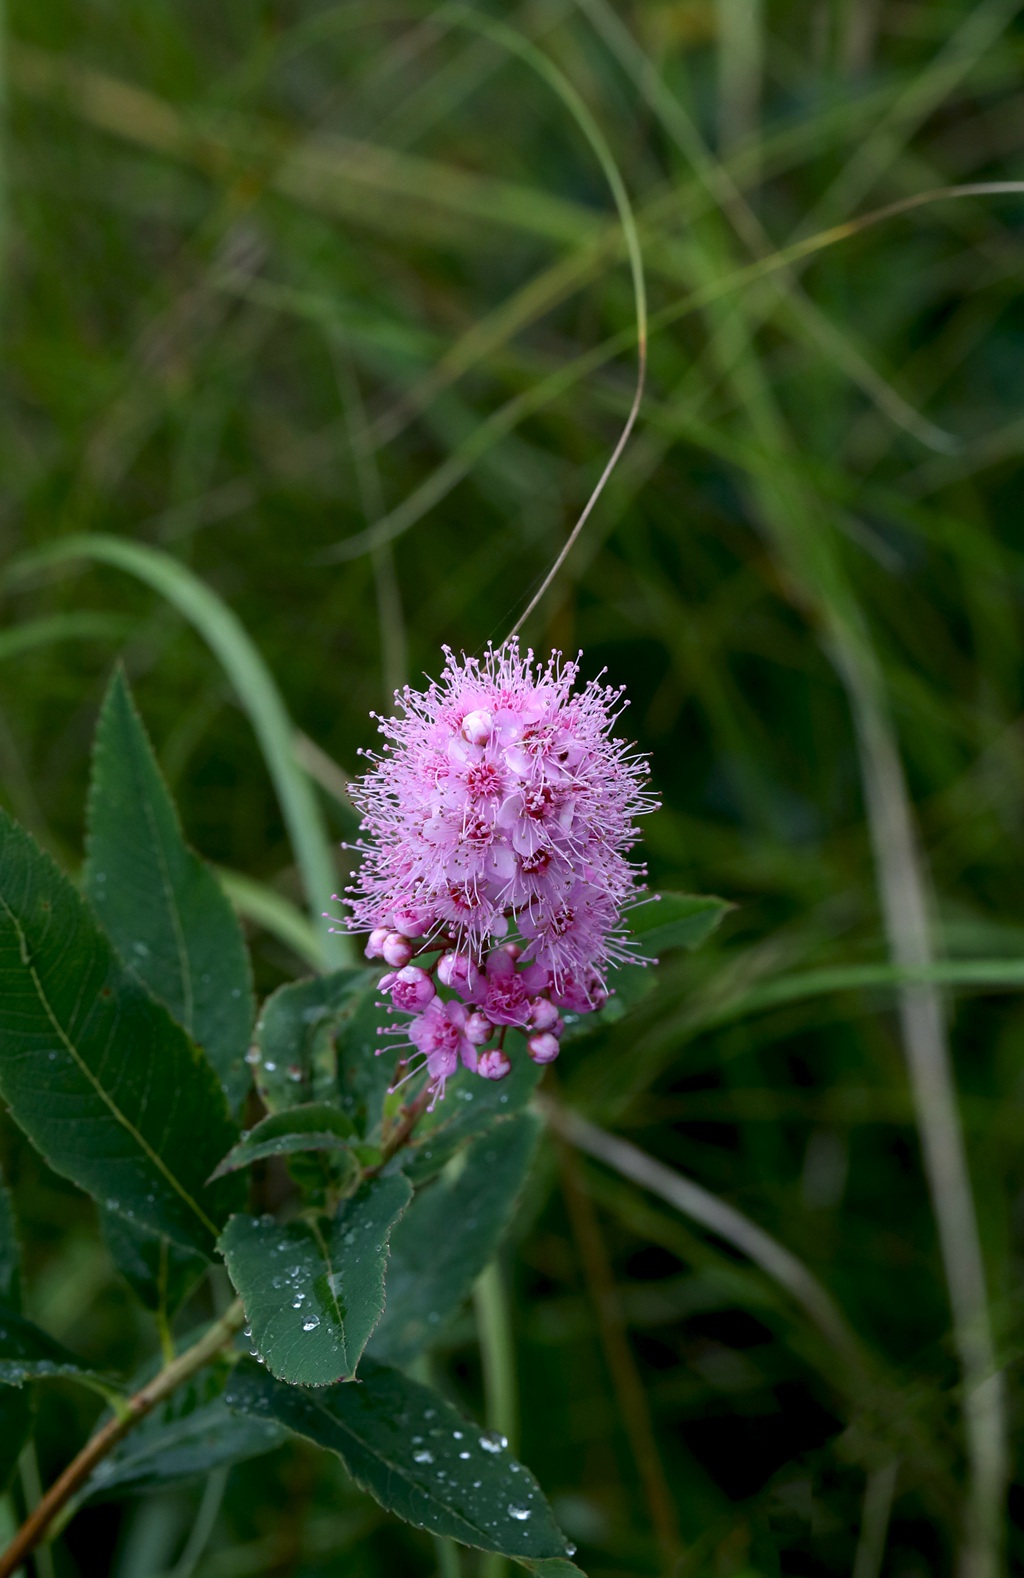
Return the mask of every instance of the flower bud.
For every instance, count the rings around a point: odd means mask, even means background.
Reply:
[[[530,1003],[528,1025],[535,1032],[550,1032],[559,1037],[563,1028],[561,1017],[555,1005],[545,998],[537,997]]]
[[[494,1032],[494,1027],[490,1020],[482,1012],[473,1012],[469,1017],[466,1023],[465,1030],[466,1035],[470,1042],[477,1046],[483,1045],[490,1039]]]
[[[552,1062],[558,1057],[560,1049],[556,1036],[549,1032],[542,1032],[529,1038],[527,1045],[529,1055],[535,1063],[542,1065]]]
[[[410,902],[401,902],[395,906],[393,913],[395,931],[408,938],[417,938],[424,935],[431,923],[431,912],[423,907]]]
[[[393,1003],[401,1011],[413,1013],[420,1011],[435,996],[436,990],[430,976],[422,968],[412,965],[407,965],[401,969],[388,981]]]
[[[492,1080],[498,1080],[507,1076],[511,1069],[510,1060],[502,1050],[495,1048],[481,1054],[476,1071],[483,1077]]]
[[[442,984],[456,991],[463,997],[470,996],[477,988],[481,979],[481,972],[474,962],[466,955],[455,952],[450,952],[443,955],[438,963],[437,974]]]
[[[470,711],[464,718],[461,727],[462,736],[468,743],[479,746],[484,744],[490,739],[493,728],[493,720],[489,711],[482,709]]]
[[[383,956],[383,945],[389,934],[389,929],[385,927],[378,927],[371,932],[364,950],[365,956],[369,959],[379,958]]]
[[[385,962],[396,969],[400,969],[409,964],[413,952],[410,942],[398,932],[388,932],[384,939],[381,952]]]

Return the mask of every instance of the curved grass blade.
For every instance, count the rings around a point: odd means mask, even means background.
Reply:
[[[251,970],[242,932],[227,897],[205,863],[186,845],[176,811],[120,666],[110,681],[95,739],[88,807],[84,889],[123,960],[207,1054],[234,1110],[252,1084],[244,1058],[255,1016]]]
[[[0,661],[21,655],[36,648],[49,645],[60,641],[89,639],[121,641],[135,625],[135,620],[119,615],[82,611],[43,616],[0,631]]]
[[[532,1474],[508,1455],[503,1439],[480,1431],[437,1393],[392,1368],[368,1358],[363,1361],[359,1384],[316,1391],[283,1385],[254,1364],[242,1361],[225,1392],[229,1407],[256,1417],[275,1419],[296,1434],[338,1454],[353,1479],[387,1509],[414,1526],[483,1550],[498,1552],[525,1563],[564,1558],[566,1543]]]
[[[281,1226],[270,1218],[232,1217],[219,1242],[232,1280],[243,1301],[254,1344],[272,1374],[293,1384],[320,1386],[354,1378],[359,1359],[384,1309],[384,1283],[390,1233],[411,1199],[411,1186],[402,1174],[394,1174],[369,1181],[339,1207],[333,1218],[303,1219]]]
[[[316,971],[322,968],[321,936],[318,930],[300,910],[271,887],[236,871],[221,867],[215,873],[224,891],[238,915],[288,947],[304,965]]]
[[[206,1060],[167,1012],[121,964],[81,896],[30,836],[0,812],[0,1091],[16,1121],[53,1167],[114,1210],[185,1247],[209,1255],[221,1225],[239,1196],[235,1179],[207,1185],[208,1174],[237,1137],[220,1085]]]
[[[237,615],[187,567],[152,546],[101,534],[68,537],[22,557],[15,568],[18,575],[47,566],[85,559],[108,564],[134,575],[171,603],[196,629],[211,648],[233,684],[255,730],[278,797],[313,916],[320,917],[332,905],[334,861],[321,810],[308,779],[294,758],[292,725],[273,676]],[[349,940],[323,928],[320,953],[324,963],[344,964],[353,954]]]

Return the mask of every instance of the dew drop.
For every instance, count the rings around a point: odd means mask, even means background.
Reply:
[[[432,1453],[428,1449],[423,1449],[413,1453],[413,1461],[418,1464],[428,1464],[434,1461]]]
[[[531,1515],[530,1510],[518,1507],[510,1502],[507,1508],[509,1516],[518,1521],[526,1521]]]
[[[486,1433],[481,1435],[479,1443],[482,1449],[489,1453],[496,1454],[508,1446],[507,1438],[503,1435]]]
[[[567,1542],[565,1546],[565,1552],[567,1556],[571,1558],[576,1554],[577,1548],[576,1544],[572,1542]]]
[[[299,1309],[305,1300],[305,1294],[301,1292],[298,1292],[292,1302],[292,1309]]]
[[[458,1455],[461,1460],[468,1460],[471,1456],[470,1451],[462,1450]]]
[[[266,1072],[271,1073],[276,1072],[276,1063],[272,1061],[267,1061],[264,1066]]]
[[[320,1317],[312,1313],[303,1323],[302,1331],[307,1332],[315,1330],[320,1325]]]

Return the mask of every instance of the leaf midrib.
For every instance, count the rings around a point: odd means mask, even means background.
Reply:
[[[383,1452],[367,1443],[351,1425],[345,1423],[315,1399],[307,1398],[311,1405],[346,1436],[381,1463],[388,1471],[396,1473],[408,1486],[421,1494],[442,1512],[450,1520],[473,1532],[479,1539],[490,1540],[485,1529],[470,1521],[460,1513],[453,1511],[448,1504],[440,1500],[432,1490],[415,1480],[407,1466],[398,1461],[393,1460]],[[491,1541],[487,1548],[493,1550],[499,1548]]]
[[[131,1136],[144,1154],[153,1164],[214,1239],[217,1235],[216,1227],[137,1128],[113,1100],[96,1077],[60,1023],[49,1001],[34,963],[24,928],[4,896],[0,893],[0,902],[18,937],[21,954],[36,991],[38,999],[57,1036],[76,1065],[114,1117]]]
[[[347,1333],[344,1316],[336,1293],[333,1280],[335,1275],[331,1254],[318,1222],[315,1218],[307,1223],[327,1268],[327,1284],[340,1330],[343,1374],[349,1374],[351,1370],[349,1359],[347,1340]]]

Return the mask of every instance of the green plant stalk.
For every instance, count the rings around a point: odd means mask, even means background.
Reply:
[[[904,986],[898,995],[901,1028],[953,1316],[954,1336],[963,1375],[963,1408],[970,1466],[966,1528],[960,1561],[960,1578],[995,1578],[1001,1564],[1007,1460],[1004,1378],[998,1362],[988,1306],[984,1264],[942,1002],[935,985]],[[867,665],[845,652],[836,659],[845,679],[857,730],[865,799],[886,930],[894,963],[905,968],[927,968],[932,962],[924,873],[918,852],[909,797],[895,740],[879,688]]]
[[[198,1342],[160,1370],[155,1377],[129,1399],[118,1413],[96,1432],[40,1500],[0,1558],[0,1578],[12,1578],[27,1556],[44,1541],[53,1522],[96,1467],[149,1412],[226,1347],[244,1324],[245,1317],[241,1300],[235,1300],[225,1314],[213,1324]]]
[[[21,1454],[19,1461],[19,1471],[26,1510],[27,1514],[32,1514],[38,1506],[42,1498],[42,1490],[37,1453],[34,1440],[30,1439]],[[36,1578],[54,1578],[54,1564],[52,1550],[48,1544],[37,1550],[34,1560]]]
[[[205,1483],[202,1498],[184,1550],[168,1578],[191,1578],[212,1536],[220,1511],[227,1483],[229,1468],[222,1467],[211,1471]]]
[[[487,1427],[507,1437],[515,1451],[518,1437],[518,1392],[513,1341],[507,1293],[499,1264],[494,1260],[477,1278],[473,1291],[473,1301],[483,1370]]]
[[[718,37],[718,117],[720,150],[724,153],[754,136],[758,128],[763,62],[763,18],[760,0],[715,0],[714,10]]]
[[[318,930],[306,916],[287,899],[268,886],[239,872],[225,868],[217,868],[216,875],[233,906],[242,918],[259,927],[285,945],[305,964],[316,972],[322,965],[321,939]]]
[[[869,1472],[866,1483],[860,1533],[856,1553],[852,1578],[878,1578],[881,1571],[891,1511],[899,1470],[899,1461],[895,1460]]]
[[[848,695],[855,722],[876,879],[891,958],[896,967],[926,969],[932,966],[924,877],[916,847],[912,815],[897,746],[888,719],[883,678],[830,521],[802,477],[791,438],[760,365],[741,301],[732,312],[713,311],[709,317],[712,351],[740,403],[751,438],[777,458],[775,474],[751,479],[752,502],[759,524],[793,590],[793,598],[817,626]],[[960,1559],[960,1578],[994,1578],[999,1570],[1006,1464],[1006,1429],[1002,1379],[997,1370],[979,1236],[941,1002],[933,986],[904,987],[899,998],[903,1042],[953,1318],[954,1337],[963,1374],[965,1431],[969,1464],[966,1519]],[[690,265],[701,287],[721,261],[697,239],[690,252]]]
[[[310,908],[316,920],[329,910],[333,899],[333,857],[322,815],[309,779],[295,760],[292,725],[272,673],[236,614],[186,566],[152,546],[100,534],[69,537],[19,559],[9,572],[18,576],[77,559],[88,559],[118,567],[150,586],[175,607],[202,635],[232,681],[257,736],[279,800]],[[317,927],[323,964],[334,967],[352,962],[354,953],[350,939]]]
[[[517,1385],[513,1342],[507,1295],[498,1261],[492,1261],[477,1279],[473,1289],[473,1301],[484,1381],[485,1413],[488,1428],[508,1438],[515,1451],[518,1427]],[[481,1578],[502,1578],[507,1570],[507,1561],[499,1553],[487,1553],[480,1561]]]

